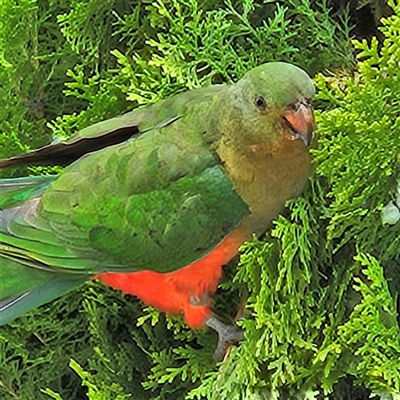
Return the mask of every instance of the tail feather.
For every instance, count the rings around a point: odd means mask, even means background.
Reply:
[[[0,179],[0,296],[0,326],[6,324],[26,312],[55,299],[79,286],[89,278],[91,274],[85,268],[89,269],[92,264],[90,260],[78,258],[66,250],[56,237],[37,221],[37,208],[40,197],[45,189],[53,182],[56,176],[40,176],[11,179]]]
[[[55,299],[80,286],[86,279],[86,277],[67,277],[69,278],[54,279],[43,285],[15,297],[8,297],[0,300],[0,326],[4,325],[17,318],[28,311],[34,309]]]

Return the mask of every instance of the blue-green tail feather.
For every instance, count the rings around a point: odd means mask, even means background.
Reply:
[[[8,323],[26,312],[55,299],[79,286],[89,277],[85,274],[62,273],[51,264],[40,266],[47,257],[58,254],[59,258],[53,257],[56,264],[78,262],[61,247],[56,248],[55,238],[50,236],[45,230],[35,229],[35,226],[23,221],[26,215],[35,216],[35,198],[39,198],[43,192],[54,180],[57,176],[40,176],[0,180],[0,286],[0,326]]]
[[[81,276],[73,278],[69,277],[64,279],[54,279],[43,285],[15,297],[8,297],[0,300],[0,326],[4,325],[17,318],[25,313],[51,301],[80,286],[87,279]]]

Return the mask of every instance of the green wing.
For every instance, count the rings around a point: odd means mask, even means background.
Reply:
[[[209,252],[233,230],[237,227],[248,210],[246,205],[234,191],[232,186],[218,165],[206,169],[195,176],[185,176],[171,183],[168,187],[129,195],[123,198],[115,195],[116,191],[111,191],[109,196],[94,193],[90,196],[80,196],[74,189],[68,192],[56,190],[45,194],[40,216],[51,224],[58,240],[75,254],[95,261],[93,272],[106,271],[124,272],[147,269],[165,272],[180,268],[196,260]],[[70,264],[67,269],[83,268],[80,264]],[[64,208],[68,202],[68,209]]]

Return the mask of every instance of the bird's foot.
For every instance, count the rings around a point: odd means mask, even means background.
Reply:
[[[218,334],[219,338],[217,347],[213,355],[213,359],[217,361],[222,361],[230,345],[235,344],[239,342],[244,340],[244,334],[242,330],[238,326],[234,325],[228,325],[223,323],[213,316],[211,316],[206,320],[205,324],[209,327],[215,330]]]

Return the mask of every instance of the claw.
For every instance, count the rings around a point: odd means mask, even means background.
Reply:
[[[242,329],[235,325],[228,325],[223,323],[213,316],[210,316],[205,323],[207,326],[213,329],[217,332],[219,336],[218,343],[217,347],[213,355],[213,359],[216,361],[222,361],[229,346],[244,340],[244,335]]]

